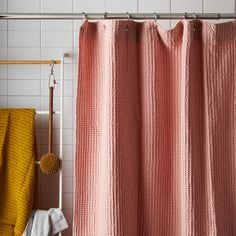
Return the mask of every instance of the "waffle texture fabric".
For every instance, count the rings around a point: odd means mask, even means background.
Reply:
[[[15,235],[20,236],[24,231],[33,208],[35,188],[35,136],[34,123],[35,109],[1,109],[0,112],[0,236],[10,236]]]
[[[73,236],[195,236],[199,235],[210,236],[236,236],[236,79],[236,21],[217,24],[195,20],[190,21],[182,20],[171,30],[166,30],[154,21],[139,22],[106,20],[97,22],[84,22],[80,30],[79,51],[79,76],[78,83],[75,176],[74,215]]]

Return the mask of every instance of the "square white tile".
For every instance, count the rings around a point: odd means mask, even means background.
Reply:
[[[63,176],[68,176],[69,178],[69,176],[73,177],[73,162],[71,161],[63,161],[62,164]]]
[[[173,0],[175,1],[171,1],[171,12],[186,12],[190,13],[193,12],[199,13],[197,12],[202,12],[202,1],[188,0]]]
[[[0,60],[7,60],[7,56],[8,58],[7,53],[7,47],[0,47]]]
[[[8,74],[8,66],[6,65],[0,65],[0,80],[3,79],[7,79],[8,77],[7,78]]]
[[[7,47],[7,31],[0,31],[0,47]]]
[[[73,195],[70,193],[66,193],[64,194],[63,195],[63,209],[72,210],[73,206]]]
[[[67,193],[72,193],[73,191],[73,178],[71,177],[64,177],[63,180],[63,189],[64,191],[62,192]]]
[[[11,80],[39,80],[40,78],[40,65],[8,65],[8,79]]]
[[[7,108],[8,106],[8,97],[6,96],[0,96],[0,108]]]
[[[39,13],[40,11],[40,0],[19,0],[21,1],[15,0],[8,0],[8,12],[11,13]]]
[[[0,80],[0,96],[6,96],[7,94],[7,80]]]
[[[41,4],[42,7],[41,10],[43,13],[57,13],[59,12],[72,13],[73,6],[72,5],[72,0],[49,0],[51,1],[45,0],[40,0],[42,1]]]
[[[11,31],[40,31],[40,20],[9,20],[8,23],[8,30]]]
[[[228,13],[235,12],[235,4],[236,4],[235,0],[229,0],[225,1],[219,0],[204,0],[204,12],[208,12],[213,13],[211,12],[222,13]]]
[[[31,47],[35,48],[40,47],[40,31],[8,31],[8,43],[9,47],[20,47],[31,48]]]
[[[105,10],[106,0],[95,0],[97,1],[91,0],[82,1],[78,0],[74,0],[74,12],[92,12],[99,12],[104,13],[106,9]]]
[[[42,31],[72,31],[73,29],[73,21],[71,20],[42,20],[41,27]]]
[[[35,108],[36,110],[40,110],[40,97],[36,97],[24,96],[9,96],[8,99],[8,107],[14,108]]]
[[[138,9],[137,10],[138,3],[137,5],[137,0],[128,0],[130,1],[124,0],[118,0],[120,1],[114,0],[108,0],[110,1],[106,1],[106,11],[109,12],[124,12],[122,13],[128,12],[133,13],[137,13]]]
[[[32,48],[14,47],[8,47],[8,59],[11,60],[36,60],[40,59],[40,48]],[[0,54],[1,56],[1,52]]]
[[[73,36],[72,32],[64,31],[42,31],[42,39],[41,46],[44,48],[57,48],[64,47],[64,48],[68,47],[72,47],[72,40]]]
[[[7,21],[3,20],[1,20],[0,23],[0,31],[7,31]]]
[[[0,3],[0,13],[7,13],[7,1],[9,0],[1,0]]]
[[[40,96],[40,80],[8,80],[8,95],[21,96]]]

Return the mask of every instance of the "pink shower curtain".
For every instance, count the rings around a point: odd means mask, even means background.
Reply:
[[[153,21],[142,22],[105,20],[97,22],[84,22],[80,32],[79,49],[79,75],[78,88],[75,175],[74,218],[73,230],[74,236],[236,236],[236,22],[230,22],[217,24],[198,21],[181,21],[169,32]]]

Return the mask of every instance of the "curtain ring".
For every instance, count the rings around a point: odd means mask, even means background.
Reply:
[[[222,14],[218,13],[218,19],[221,19],[221,15]]]

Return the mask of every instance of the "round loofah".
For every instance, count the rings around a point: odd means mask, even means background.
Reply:
[[[43,155],[40,161],[40,168],[42,172],[48,175],[51,175],[56,173],[60,168],[60,160],[55,154],[51,153],[48,153]]]

